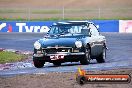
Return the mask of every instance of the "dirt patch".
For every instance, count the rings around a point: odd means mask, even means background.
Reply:
[[[46,8],[59,8],[65,6],[67,8],[77,8],[75,9],[79,8],[77,9],[82,8],[94,8],[92,7],[96,8],[98,7],[107,8],[113,8],[117,7],[115,8],[120,7],[118,8],[123,7],[123,8],[126,7],[131,7],[132,5],[132,1],[130,0],[121,0],[123,1],[119,0],[84,0],[86,1],[78,0],[0,0],[0,6],[3,7],[17,7],[17,8],[21,7],[26,8],[26,7],[30,8],[28,7],[36,8],[36,7],[48,9]]]
[[[82,86],[78,84],[77,83],[75,79],[75,73],[45,73],[47,74],[42,74],[26,75],[21,75],[13,77],[5,78],[0,77],[0,86],[1,84],[0,88],[81,88],[79,87],[84,88],[114,88],[112,87],[119,88],[132,88],[132,82],[128,84],[85,84]],[[96,74],[131,74],[132,77],[131,71],[132,73],[132,69],[119,69],[117,70],[101,71],[90,71],[87,73]]]
[[[99,18],[114,19],[112,18],[118,19],[125,18],[129,19],[132,18],[131,13],[132,15],[132,0],[95,0],[84,0],[86,1],[80,0],[0,0],[0,18],[18,19],[22,19],[21,18],[30,20],[31,19],[42,19],[57,18],[61,20],[63,17],[64,16],[65,19],[70,18],[74,19],[78,18],[82,19],[86,19],[95,18],[93,19]],[[57,11],[57,13],[53,13],[56,11]],[[64,11],[64,15],[63,16],[63,11]],[[47,11],[49,12],[51,13],[47,13]]]

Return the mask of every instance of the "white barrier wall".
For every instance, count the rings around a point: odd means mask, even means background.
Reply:
[[[132,20],[119,20],[119,33],[132,33]]]

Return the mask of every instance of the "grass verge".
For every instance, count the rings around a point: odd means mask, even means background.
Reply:
[[[31,19],[21,18],[4,18],[0,17],[0,21],[55,21],[68,20],[132,20],[132,17],[123,17],[125,18],[121,17],[117,17],[113,18],[115,17],[111,18],[87,18],[79,17],[75,18],[77,17],[71,18],[73,17],[66,18],[62,19],[64,18],[58,17],[44,18],[36,18],[32,19],[31,17]]]
[[[2,64],[12,62],[20,61],[26,59],[28,57],[25,55],[17,54],[13,52],[4,51],[0,51],[0,64]]]

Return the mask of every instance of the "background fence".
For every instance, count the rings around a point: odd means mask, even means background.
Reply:
[[[48,21],[48,19],[52,20],[57,19],[57,20],[72,19],[70,20],[79,19],[84,19],[82,20],[87,19],[131,19],[132,17],[132,8],[112,8],[114,9],[110,8],[111,9],[107,8],[87,8],[81,9],[83,8],[79,9],[77,8],[72,9],[66,8],[65,7],[49,9],[41,8],[16,8],[14,7],[10,8],[0,7],[0,16],[1,20],[4,19],[20,19],[18,20],[24,19],[29,20],[29,21],[33,19],[37,19],[42,20],[47,19]]]

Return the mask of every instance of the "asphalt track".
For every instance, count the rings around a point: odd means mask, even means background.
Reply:
[[[102,63],[100,64],[95,61],[97,60],[92,60],[90,64],[88,65],[79,65],[81,64],[77,62],[75,63],[63,63],[62,66],[56,67],[51,64],[49,64],[47,63],[44,67],[39,69],[32,66],[20,69],[16,68],[17,69],[6,70],[0,71],[0,76],[10,76],[18,74],[41,74],[49,72],[73,72],[77,71],[78,67],[82,66],[81,67],[82,69],[89,70],[106,70],[110,69],[127,68],[132,68],[132,34],[118,33],[102,33],[102,35],[105,35],[107,40],[107,48],[108,46],[107,54],[106,63]],[[0,48],[13,49],[19,50],[32,51],[33,49],[33,44],[37,39],[42,38],[44,34],[40,33],[0,33]]]

